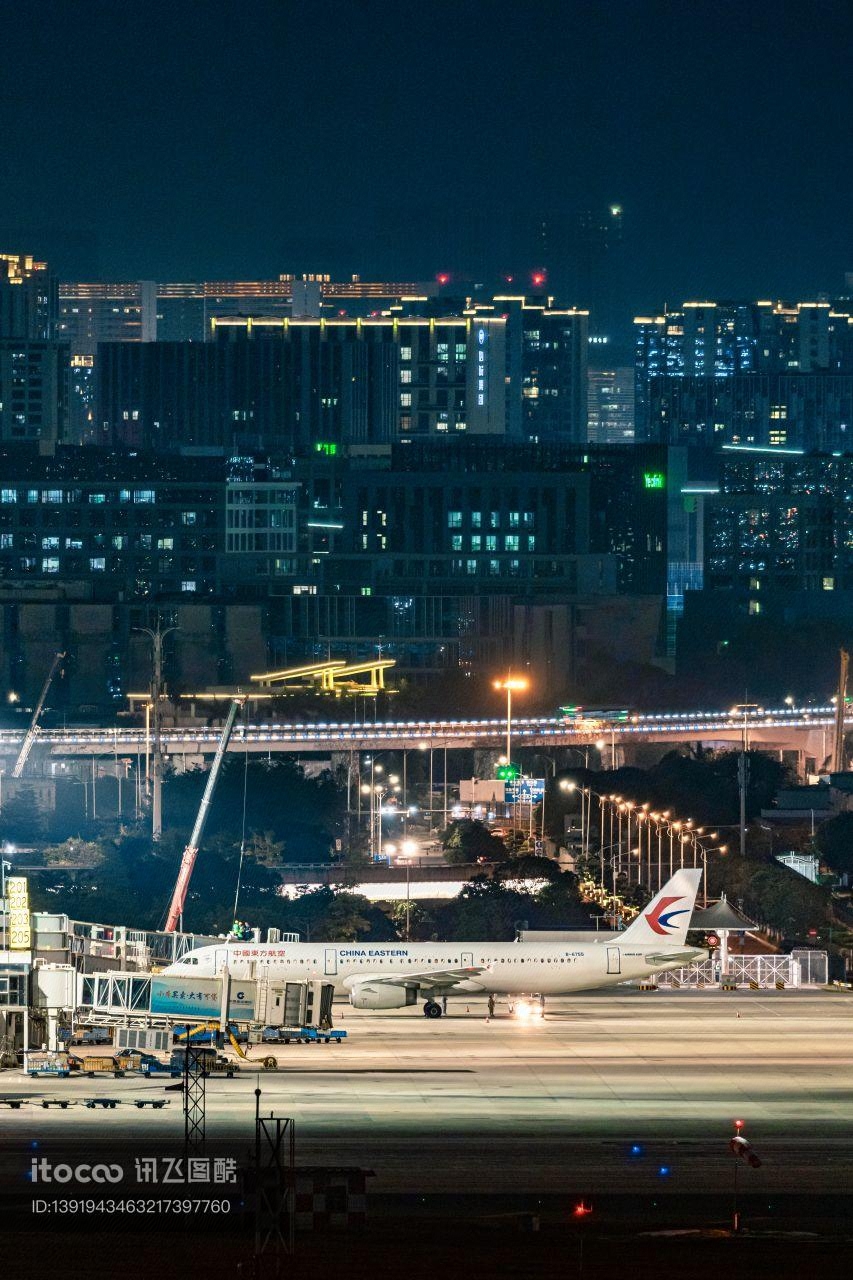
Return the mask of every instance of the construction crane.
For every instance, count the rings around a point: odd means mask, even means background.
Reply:
[[[27,760],[38,733],[38,723],[54,676],[61,662],[66,656],[64,652],[56,652],[31,719],[29,727],[25,736],[11,776],[16,779],[21,777]]]
[[[839,677],[836,699],[835,722],[835,732],[833,758],[833,768],[835,772],[842,772],[845,768],[845,716],[848,676],[849,658],[849,652],[842,648],[839,653],[840,658]]]
[[[182,915],[189,883],[195,863],[224,758],[230,739],[237,714],[242,704],[242,699],[233,699],[229,709],[189,842],[184,850],[167,917],[165,932],[174,932]]]

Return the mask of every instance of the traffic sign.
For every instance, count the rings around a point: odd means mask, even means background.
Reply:
[[[509,803],[534,804],[541,802],[544,797],[545,789],[545,779],[523,777],[509,781],[506,786],[506,798]]]

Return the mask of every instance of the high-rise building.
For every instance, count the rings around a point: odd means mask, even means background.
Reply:
[[[33,441],[49,448],[65,436],[68,398],[68,349],[64,345],[46,341],[19,339],[0,339],[0,441]]]
[[[554,308],[550,299],[541,302],[523,297],[498,294],[488,310],[507,317],[507,411],[512,433],[532,442],[583,443],[586,439],[586,381],[589,313],[583,310]],[[478,307],[478,315],[486,309]]]
[[[849,415],[844,407],[849,390],[839,375],[853,374],[853,315],[826,302],[803,302],[793,305],[763,302],[690,302],[679,311],[635,318],[635,406],[637,438],[672,442],[784,444],[793,443],[812,448],[836,448],[831,435],[849,427]],[[780,430],[779,421],[791,424]]]
[[[632,442],[635,436],[634,375],[633,365],[600,365],[596,364],[588,369],[587,389],[588,439],[590,443],[611,444]]]
[[[209,341],[213,336],[213,320],[225,317],[285,318],[300,317],[366,316],[405,298],[432,296],[438,287],[430,282],[362,281],[358,275],[347,281],[334,281],[327,275],[311,274],[300,277],[285,273],[271,280],[180,282],[132,281],[104,282],[62,282],[59,287],[59,336],[69,343],[72,355],[94,355],[99,342],[132,341]]]
[[[142,448],[236,451],[271,450],[310,454],[317,443],[372,446],[400,440],[465,433],[503,436],[506,432],[505,379],[505,322],[502,317],[425,319],[307,320],[226,317],[213,321],[214,343],[103,344],[98,350],[96,436],[97,443]]]
[[[0,253],[0,338],[12,338],[39,341],[51,340],[54,336],[57,303],[56,282],[51,274],[47,263],[34,260],[31,255]]]

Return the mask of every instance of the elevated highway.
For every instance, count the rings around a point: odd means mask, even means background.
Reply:
[[[513,717],[512,738],[516,746],[546,750],[602,744],[604,753],[645,743],[698,743],[740,746],[745,725],[750,745],[761,748],[794,751],[822,762],[832,749],[834,706],[802,708],[757,709],[735,715],[730,712],[693,712],[638,714],[625,723],[602,720],[570,720],[557,717]],[[346,722],[297,723],[293,722],[252,723],[236,726],[228,750],[264,754],[321,754],[387,750],[472,749],[502,749],[506,738],[506,718],[449,719],[386,721],[369,724]],[[40,729],[35,743],[40,752],[60,757],[134,755],[144,753],[151,740],[143,727],[114,726]],[[206,756],[215,754],[220,735],[218,726],[164,728],[161,737],[166,755]],[[15,758],[25,735],[4,729],[0,733],[0,759]]]

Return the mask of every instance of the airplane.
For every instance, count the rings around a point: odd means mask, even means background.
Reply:
[[[680,868],[624,932],[599,938],[593,933],[583,942],[535,943],[513,942],[357,942],[329,944],[225,942],[197,948],[163,970],[163,976],[213,978],[226,971],[233,980],[291,980],[332,982],[336,996],[346,996],[355,1009],[386,1010],[408,1007],[425,997],[424,1016],[438,1019],[444,1010],[439,1000],[446,996],[506,995],[510,997],[560,995],[615,985],[688,964],[707,953],[685,943],[702,874],[701,869]]]

